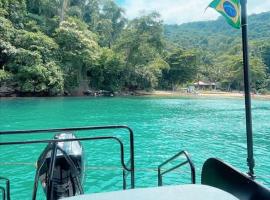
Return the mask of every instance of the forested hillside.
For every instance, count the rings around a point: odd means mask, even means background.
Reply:
[[[214,21],[188,23],[180,25],[165,25],[165,38],[170,44],[170,46],[179,47],[186,49],[196,49],[200,57],[199,62],[200,69],[198,75],[200,78],[214,82],[219,82],[224,89],[242,89],[242,81],[241,34],[241,30],[234,29],[229,26],[221,16],[218,20]],[[249,16],[249,27],[250,55],[251,66],[252,84],[254,91],[260,91],[263,93],[269,90],[270,55],[270,12],[269,12]]]
[[[163,36],[163,24],[158,13],[154,13],[129,21],[124,16],[124,11],[111,0],[0,0],[0,82],[2,94],[13,93],[17,95],[36,95],[40,96],[70,94],[78,95],[87,90],[106,90],[110,92],[135,90],[139,89],[148,90],[159,87],[162,81],[162,87],[167,87],[193,79],[196,75],[196,69],[193,73],[189,73],[184,77],[170,76],[172,69],[177,66],[184,73],[196,67],[196,56],[194,52],[176,48],[171,53],[165,50],[166,43]],[[169,63],[172,56],[178,63]]]
[[[51,96],[67,94],[80,95],[87,91],[105,90],[111,93],[125,91],[161,89],[173,89],[178,85],[188,84],[200,80],[219,82],[221,89],[242,89],[242,66],[240,38],[239,32],[226,25],[222,19],[212,22],[202,22],[186,24],[179,26],[164,26],[163,22],[158,13],[153,13],[130,20],[125,18],[124,10],[111,0],[0,0],[0,96],[10,95],[29,96]],[[266,91],[269,87],[268,75],[267,71],[270,65],[269,25],[270,19],[270,13],[252,16],[250,24],[251,29],[252,49],[251,65],[252,71],[252,85],[254,90]]]
[[[213,21],[209,21],[188,23],[180,25],[165,25],[165,36],[170,42],[177,43],[182,46],[194,48],[194,47],[218,51],[223,51],[225,47],[233,45],[241,42],[241,31],[236,29],[231,28],[226,22],[224,18],[222,16],[217,20]],[[266,12],[264,13],[249,16],[249,20],[248,24],[249,30],[249,40],[270,40],[270,12]],[[223,43],[223,46],[219,46],[219,43]]]

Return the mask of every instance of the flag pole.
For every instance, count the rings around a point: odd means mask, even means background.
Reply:
[[[253,141],[252,122],[251,105],[250,84],[249,60],[248,44],[247,29],[247,0],[241,0],[241,16],[242,34],[243,54],[244,74],[244,79],[245,99],[246,120],[246,125],[247,145],[247,164],[249,168],[249,172],[248,173],[253,180],[255,177],[254,172],[255,162],[253,152]]]

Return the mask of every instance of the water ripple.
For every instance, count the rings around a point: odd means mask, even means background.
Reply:
[[[157,186],[157,174],[156,169],[159,164],[179,151],[184,149],[190,152],[198,173],[197,180],[200,180],[199,174],[204,161],[210,157],[218,157],[233,165],[243,171],[247,171],[246,162],[246,149],[244,107],[244,101],[237,99],[214,99],[148,98],[55,98],[51,99],[43,98],[38,99],[28,98],[24,99],[1,100],[0,114],[1,118],[0,124],[2,130],[45,128],[124,124],[134,129],[135,139],[136,179],[137,187]],[[29,199],[32,190],[35,168],[31,166],[13,166],[1,165],[6,162],[35,163],[44,146],[40,145],[32,146],[1,147],[0,168],[1,172],[0,176],[5,176],[11,179],[12,189],[12,198]],[[254,151],[256,162],[256,172],[259,181],[270,187],[269,177],[270,173],[270,144],[269,140],[270,136],[270,101],[253,101],[254,129]],[[108,141],[95,143],[84,142],[88,165],[93,166],[120,167],[119,153],[119,147],[113,143]],[[85,188],[86,192],[96,192],[118,190],[122,188],[121,170],[90,170],[86,171]],[[189,173],[188,169],[178,173],[173,173],[165,177],[165,184],[190,183]],[[29,139],[33,137],[5,137],[1,136],[0,141],[24,139]],[[36,138],[52,137],[51,134]],[[123,141],[127,141],[127,137],[123,137]]]

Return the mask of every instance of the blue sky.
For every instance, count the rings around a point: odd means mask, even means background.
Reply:
[[[172,24],[178,24],[195,21],[214,20],[219,16],[213,9],[209,9],[204,13],[205,8],[212,0],[115,0],[119,5],[125,9],[126,16],[131,19],[140,15],[143,13],[148,13],[152,11],[157,11],[161,14],[163,19],[165,23]],[[249,14],[265,12],[266,11],[270,11],[270,0],[248,0],[248,12]]]
[[[116,0],[116,2],[120,5],[124,3],[126,1],[124,0]]]

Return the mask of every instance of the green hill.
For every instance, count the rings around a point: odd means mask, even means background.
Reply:
[[[230,27],[226,22],[223,17],[221,17],[214,21],[195,22],[182,24],[182,25],[164,25],[164,31],[166,39],[173,44],[176,44],[182,47],[187,48],[200,48],[212,50],[225,50],[228,46],[235,42],[239,43],[241,40],[241,31]],[[264,13],[251,15],[249,18],[249,36],[250,40],[263,40],[270,39],[270,12],[266,12]]]

